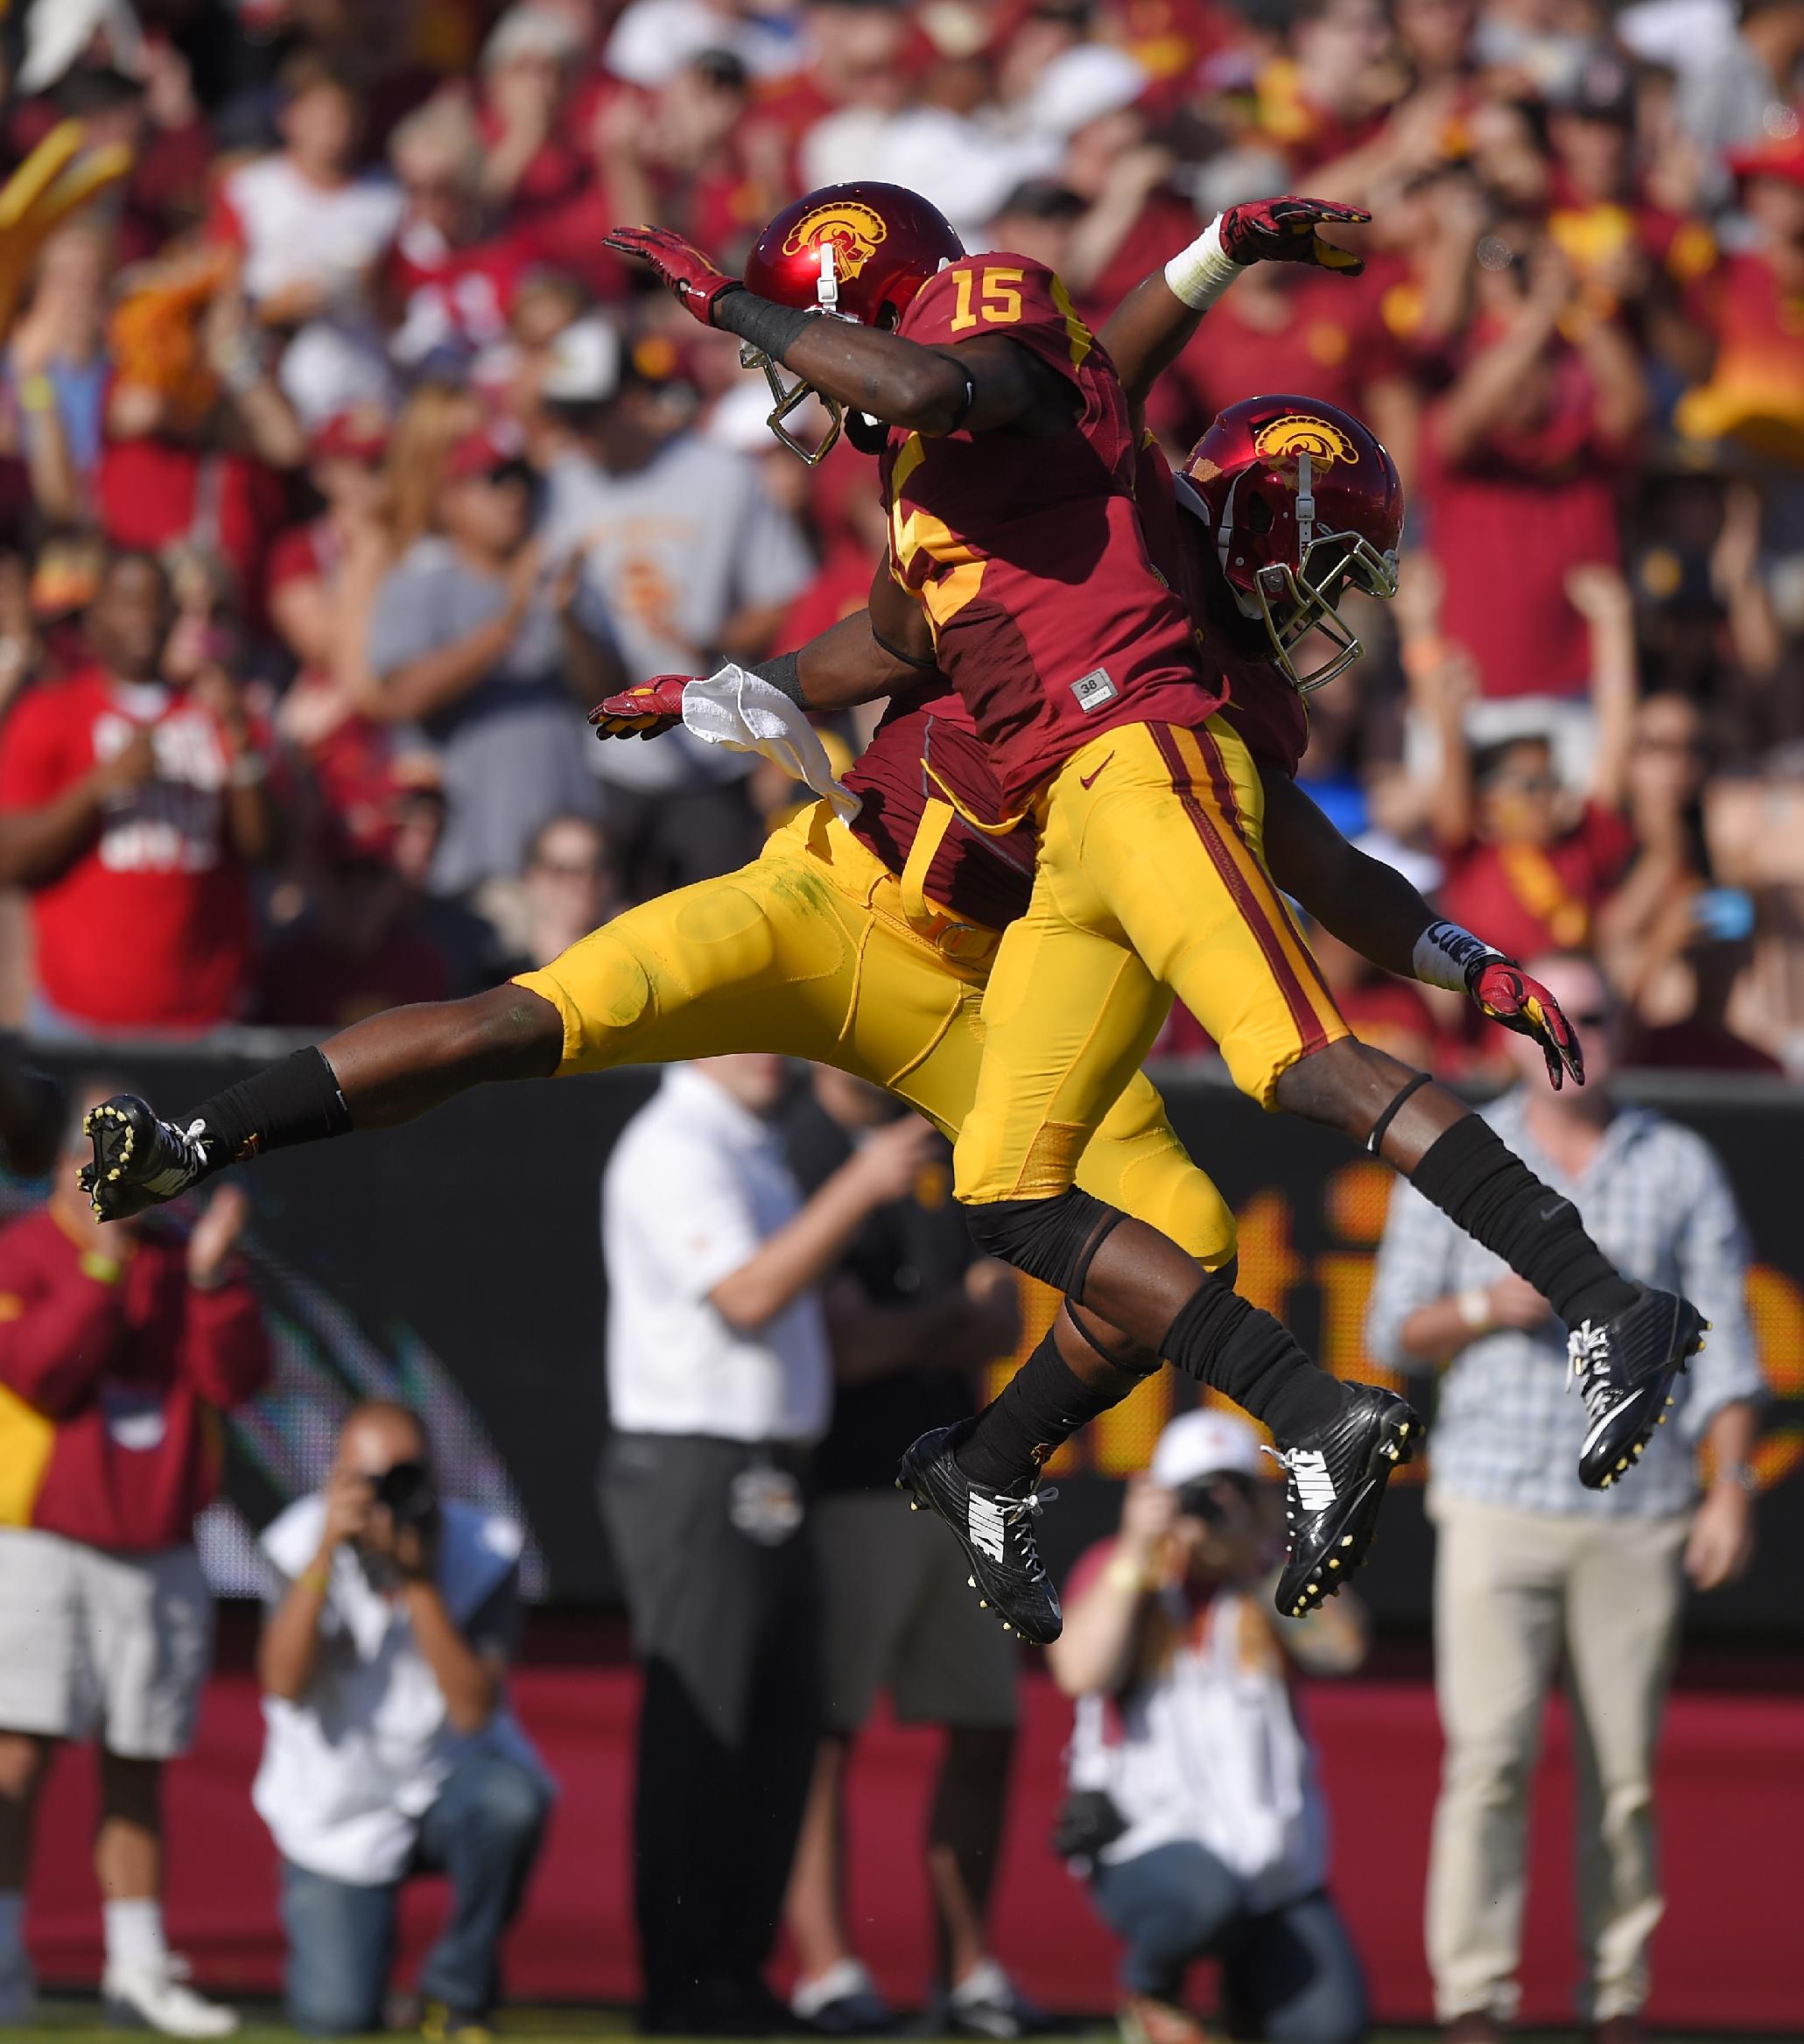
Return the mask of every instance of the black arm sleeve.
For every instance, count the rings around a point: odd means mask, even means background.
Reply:
[[[769,684],[797,706],[805,710],[810,707],[804,696],[799,677],[799,653],[790,651],[749,667],[748,671]]]
[[[713,304],[713,322],[719,327],[734,333],[773,359],[781,362],[796,339],[817,315],[813,313],[782,306],[741,288],[723,293]]]

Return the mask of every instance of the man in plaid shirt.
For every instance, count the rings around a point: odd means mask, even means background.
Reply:
[[[1489,1112],[1498,1133],[1550,1187],[1576,1202],[1589,1232],[1627,1276],[1689,1296],[1713,1324],[1707,1348],[1674,1386],[1674,1425],[1655,1432],[1633,1483],[1597,1491],[1581,1486],[1574,1468],[1588,1413],[1569,1389],[1565,1332],[1545,1301],[1404,1183],[1394,1189],[1367,1319],[1370,1352],[1401,1370],[1444,1369],[1432,1436],[1428,1510],[1438,1529],[1435,1613],[1437,1696],[1447,1748],[1429,1865],[1426,1932],[1440,2018],[1460,2044],[1499,2039],[1516,2009],[1528,1789],[1544,1698],[1562,1648],[1576,1719],[1584,2021],[1597,2044],[1629,2044],[1647,1990],[1646,1948],[1660,1911],[1652,1826],[1652,1755],[1687,1582],[1708,1591],[1743,1571],[1752,1549],[1751,1457],[1763,1389],[1744,1301],[1747,1245],[1723,1167],[1699,1136],[1609,1095],[1613,1022],[1603,976],[1588,959],[1561,956],[1530,966],[1585,1035],[1590,1084],[1555,1093],[1542,1086],[1538,1049],[1515,1059],[1526,1082]],[[1710,1487],[1699,1501],[1695,1460],[1700,1444],[1710,1450]]]

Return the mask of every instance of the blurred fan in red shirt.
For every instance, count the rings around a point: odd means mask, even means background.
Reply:
[[[110,1091],[87,1088],[47,1206],[0,1228],[0,1441],[7,1479],[0,1488],[0,1525],[25,1525],[120,1554],[148,1554],[191,1543],[193,1519],[219,1493],[223,1443],[217,1415],[249,1398],[266,1382],[271,1361],[256,1296],[233,1254],[249,1211],[236,1187],[224,1188],[184,1242],[133,1222],[101,1226],[75,1179],[90,1148],[79,1134],[80,1113]]]
[[[193,680],[173,678],[169,650],[175,614],[167,572],[152,556],[123,551],[107,564],[85,621],[93,664],[26,694],[0,731],[0,877],[28,889],[36,949],[39,1028],[52,1032],[200,1034],[238,1015],[249,981],[252,941],[247,867],[273,854],[277,818],[266,783],[267,765],[234,683],[222,666],[203,664]]]
[[[581,31],[570,13],[558,7],[520,4],[507,10],[482,48],[479,118],[485,158],[483,185],[486,197],[516,221],[569,202],[592,178],[593,172],[572,123],[565,118],[585,45]]]
[[[1620,565],[1617,498],[1648,402],[1640,361],[1619,328],[1580,304],[1569,262],[1541,228],[1502,221],[1478,242],[1475,317],[1453,385],[1427,416],[1421,502],[1425,502],[1430,548],[1445,578],[1443,629],[1476,657],[1483,696],[1583,697],[1592,677],[1589,629],[1564,587],[1574,565]]]
[[[504,339],[513,297],[529,266],[529,256],[515,237],[490,238],[483,191],[482,143],[474,115],[461,101],[440,97],[410,115],[397,127],[390,144],[390,161],[404,193],[404,209],[379,284],[397,323],[390,351],[402,364],[415,368],[442,350],[466,360]]]
[[[1478,745],[1466,730],[1478,664],[1467,648],[1439,636],[1435,563],[1419,558],[1398,598],[1402,657],[1417,711],[1426,721],[1437,755],[1428,784],[1428,817],[1443,862],[1443,878],[1435,900],[1445,914],[1516,958],[1592,946],[1598,914],[1621,884],[1636,852],[1635,833],[1622,812],[1637,686],[1632,599],[1621,575],[1594,566],[1572,570],[1564,587],[1587,616],[1590,667],[1596,675],[1595,727],[1588,781],[1581,789],[1561,776],[1554,738],[1533,727]],[[1495,1032],[1463,1012],[1442,1064],[1470,1058],[1481,1043],[1495,1049]]]
[[[309,478],[324,503],[320,516],[284,530],[270,551],[266,604],[275,629],[299,667],[276,713],[279,730],[307,760],[328,817],[355,835],[384,817],[394,792],[389,728],[365,714],[362,706],[376,685],[364,661],[363,638],[376,587],[393,562],[396,549],[390,527],[391,495],[383,462],[389,439],[388,422],[379,411],[358,410],[334,416],[315,432],[310,443]]]
[[[1383,313],[1384,298],[1396,274],[1389,263],[1351,279],[1297,264],[1253,264],[1215,307],[1154,395],[1173,407],[1173,416],[1154,423],[1186,442],[1201,433],[1222,409],[1256,390],[1279,390],[1314,397],[1351,411],[1371,425],[1409,481],[1417,438],[1419,403]]]
[[[261,972],[258,1018],[271,1026],[336,1031],[393,1006],[446,999],[453,990],[448,960],[418,921],[418,896],[391,860],[391,830],[341,835],[316,876],[308,913],[301,926],[273,945]]]
[[[193,1520],[219,1493],[223,1451],[222,1414],[253,1396],[269,1379],[271,1359],[256,1298],[234,1254],[249,1212],[242,1191],[225,1186],[199,1216],[186,1241],[130,1221],[102,1226],[93,1216],[76,1176],[89,1150],[79,1117],[117,1083],[110,1080],[81,1097],[47,1207],[0,1228],[0,1766],[14,1809],[28,1809],[61,1741],[89,1738],[99,1743],[95,1867],[106,1906],[106,1998],[158,2029],[193,2035],[223,2035],[232,2019],[194,1994],[165,1947],[160,1909],[162,1765],[190,1745],[211,1657],[213,1605],[194,1545]],[[0,1942],[0,1970],[15,1998],[30,1983],[13,1917]],[[28,1831],[10,1823],[4,1876],[13,1893],[28,1886]]]
[[[1754,245],[1733,254],[1698,286],[1695,299],[1715,342],[1715,362],[1709,381],[1681,399],[1674,421],[1682,432],[1702,440],[1730,438],[1796,470],[1804,467],[1804,137],[1793,115],[1790,137],[1737,153],[1730,159],[1738,179],[1742,209],[1756,236]]]
[[[254,622],[259,622],[263,566],[269,544],[284,514],[285,495],[279,470],[302,460],[305,443],[291,407],[273,380],[263,347],[234,281],[238,257],[220,246],[146,268],[114,310],[107,341],[115,371],[105,397],[102,453],[95,481],[100,529],[115,546],[152,550],[188,540],[220,551],[229,560]]]

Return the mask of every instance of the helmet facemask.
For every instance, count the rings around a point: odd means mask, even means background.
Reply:
[[[839,401],[823,394],[801,377],[786,385],[778,364],[767,354],[748,342],[741,345],[740,355],[741,368],[762,369],[776,402],[765,422],[780,444],[811,467],[819,464],[839,440],[844,422],[844,409]],[[857,322],[853,315],[839,310],[839,286],[833,242],[823,242],[820,246],[820,268],[816,287],[817,304],[813,310],[821,315]],[[813,448],[788,430],[785,421],[812,396],[828,416],[828,429]]]
[[[1263,617],[1279,668],[1302,693],[1310,693],[1344,673],[1361,656],[1363,644],[1338,613],[1337,603],[1350,586],[1383,601],[1395,597],[1399,566],[1394,551],[1381,552],[1358,531],[1338,532],[1316,522],[1310,453],[1298,451],[1295,520],[1300,546],[1297,565],[1281,560],[1266,563],[1253,572],[1253,599],[1238,597],[1244,610]],[[1298,671],[1291,652],[1311,631],[1320,630],[1335,650],[1330,657],[1305,674]],[[1218,556],[1225,572],[1234,538],[1232,518],[1237,485],[1217,536]]]

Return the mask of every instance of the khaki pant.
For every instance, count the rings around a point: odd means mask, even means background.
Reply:
[[[1438,1533],[1435,1591],[1436,1693],[1446,1750],[1433,1832],[1426,1912],[1426,1941],[1441,2020],[1482,2011],[1506,2023],[1516,2014],[1528,1794],[1547,1692],[1563,1649],[1573,1729],[1576,1796],[1581,2019],[1592,2023],[1637,2011],[1646,1998],[1648,1941],[1663,1909],[1655,1858],[1651,1780],[1653,1748],[1681,1614],[1687,1517],[1604,1520],[1527,1513],[1441,1497],[1430,1502]]]

